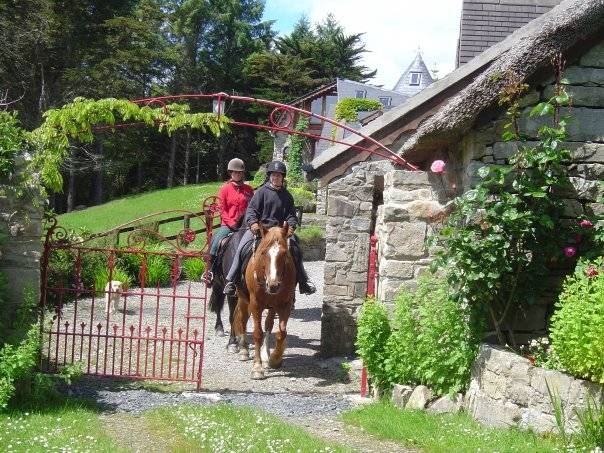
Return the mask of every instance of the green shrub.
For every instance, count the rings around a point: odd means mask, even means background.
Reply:
[[[591,261],[579,261],[574,274],[568,277],[565,281],[551,321],[550,334],[552,345],[561,364],[570,374],[604,384],[604,256]]]
[[[372,377],[382,386],[387,388],[395,384],[423,384],[429,386],[437,395],[465,390],[469,382],[471,367],[477,352],[481,330],[469,308],[461,306],[450,297],[450,289],[444,279],[439,279],[430,273],[420,277],[417,290],[404,290],[396,297],[392,328],[388,324],[387,315],[384,307],[374,303],[365,304],[359,320],[357,343],[358,353],[363,359]]]
[[[183,269],[184,275],[187,280],[194,281],[199,281],[201,278],[205,270],[205,262],[200,258],[186,258],[183,263]]]
[[[390,381],[386,374],[384,367],[385,360],[388,353],[386,350],[386,343],[391,333],[387,311],[384,305],[374,299],[368,299],[361,308],[357,324],[357,337],[356,341],[357,353],[362,359],[372,380],[377,387],[381,387],[387,385]]]
[[[96,292],[99,293],[104,292],[106,285],[109,281],[110,276],[109,273],[109,269],[106,267],[98,267],[95,275],[94,282],[94,287]],[[123,282],[127,288],[131,286],[132,282],[130,275],[125,271],[118,267],[114,267],[111,274],[111,280]]]
[[[38,325],[32,324],[25,338],[18,345],[6,344],[0,350],[0,409],[5,409],[10,401],[15,395],[17,387],[21,381],[26,380],[36,365],[39,349],[41,345],[39,330]]]
[[[300,243],[311,244],[316,244],[324,240],[325,234],[325,230],[318,226],[313,225],[309,226],[305,226],[297,229],[295,234],[298,236]]]
[[[257,170],[251,183],[252,187],[255,189],[259,187],[265,182],[266,178],[266,170],[264,166],[262,166]]]
[[[315,194],[303,187],[291,187],[287,190],[289,190],[293,197],[295,206],[303,207],[302,208],[304,212],[311,212],[316,209],[316,205]]]

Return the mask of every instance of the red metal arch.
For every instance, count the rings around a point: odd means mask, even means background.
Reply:
[[[255,103],[272,108],[268,118],[267,124],[257,124],[241,121],[233,120],[229,123],[236,126],[249,127],[276,132],[282,132],[293,135],[299,135],[318,140],[324,140],[334,143],[343,144],[353,149],[376,155],[391,161],[396,165],[408,168],[416,171],[418,167],[409,162],[376,140],[346,125],[324,116],[289,105],[268,100],[244,96],[237,96],[221,92],[210,94],[184,94],[155,97],[133,100],[137,104],[151,105],[156,104],[161,105],[167,113],[169,109],[168,102],[197,99],[216,101],[217,105],[217,116],[223,115],[222,106],[225,101],[248,103]],[[369,143],[370,148],[338,139],[320,136],[306,132],[295,130],[293,122],[296,114],[308,117],[313,117],[362,138]]]

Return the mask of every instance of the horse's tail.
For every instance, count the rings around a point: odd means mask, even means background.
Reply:
[[[209,304],[210,311],[218,315],[220,314],[222,309],[224,305],[225,296],[223,293],[223,288],[219,285],[213,285],[210,299]]]

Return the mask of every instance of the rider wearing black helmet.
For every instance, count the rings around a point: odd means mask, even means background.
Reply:
[[[245,222],[249,229],[242,238],[226,279],[227,283],[224,289],[224,293],[231,296],[235,294],[235,286],[233,281],[237,274],[240,264],[239,258],[241,250],[247,242],[251,241],[254,236],[259,234],[261,223],[265,228],[281,225],[286,221],[289,225],[292,232],[298,226],[293,197],[289,191],[284,187],[284,179],[287,173],[286,165],[280,161],[272,161],[267,166],[267,180],[254,194],[247,208]],[[308,280],[307,274],[303,266],[302,259],[296,236],[292,234],[290,248],[296,265],[300,294],[312,294],[317,290]]]

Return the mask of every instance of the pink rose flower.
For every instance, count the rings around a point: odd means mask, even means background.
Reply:
[[[577,251],[576,247],[570,246],[568,246],[564,248],[564,252],[565,256],[569,257],[573,257],[576,253]]]
[[[598,275],[598,270],[595,266],[591,265],[585,270],[585,273],[588,278],[592,278]]]
[[[440,174],[444,172],[445,168],[445,162],[441,160],[435,160],[431,165],[431,171],[435,173]]]
[[[583,228],[591,228],[593,227],[593,223],[589,220],[585,219],[580,221],[580,226]]]

